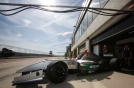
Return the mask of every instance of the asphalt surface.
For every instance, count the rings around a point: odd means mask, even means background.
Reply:
[[[40,61],[47,58],[51,58],[50,57],[46,57],[44,58],[24,58],[18,59],[0,59],[0,88],[134,88],[134,74],[129,74],[118,72],[111,71],[107,71],[96,73],[91,74],[83,76],[76,76],[76,74],[70,74],[67,79],[67,80],[60,84],[54,84],[50,82],[47,80],[42,84],[32,84],[26,85],[12,86],[12,82],[14,78],[15,77],[21,75],[15,72],[22,68],[38,61]]]

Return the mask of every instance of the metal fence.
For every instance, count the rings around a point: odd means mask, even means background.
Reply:
[[[0,58],[24,58],[37,57],[41,57],[52,56],[48,53],[39,51],[28,49],[23,48],[19,47],[12,46],[8,45],[4,45],[0,44]],[[5,48],[13,51],[14,55],[9,57],[3,57],[1,54],[3,48]]]

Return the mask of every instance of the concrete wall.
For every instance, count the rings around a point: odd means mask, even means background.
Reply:
[[[114,17],[110,16],[106,16],[98,15],[90,25],[87,29],[82,35],[76,43],[72,46],[71,51],[72,51],[82,43],[88,38],[92,39],[94,37],[99,34],[103,31],[105,30],[112,25],[124,17],[125,15],[116,16]],[[124,10],[124,6],[125,8],[127,7],[128,9],[128,6],[126,6],[131,0],[109,0],[109,1],[104,8],[118,9],[122,9],[123,8]]]

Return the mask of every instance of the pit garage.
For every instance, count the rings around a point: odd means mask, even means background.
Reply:
[[[122,52],[126,44],[128,45],[130,50],[131,50],[132,54],[132,56],[130,60],[131,62],[130,66],[133,70],[134,68],[134,15],[132,14],[130,14],[119,21],[105,31],[97,36],[91,40],[91,47],[92,45],[91,51],[96,54],[104,58],[117,58],[121,60],[125,64],[122,64],[122,66],[126,67],[125,58],[122,57]],[[105,47],[107,52],[104,55],[104,47]]]

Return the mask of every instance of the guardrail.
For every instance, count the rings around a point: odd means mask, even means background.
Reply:
[[[22,48],[21,47],[17,47],[8,45],[4,45],[0,44],[0,58],[27,58],[40,57],[53,56],[48,53],[34,50]],[[8,51],[8,50],[12,52],[13,55],[8,55],[9,52]],[[7,50],[7,51],[3,52],[3,48],[6,48]]]

